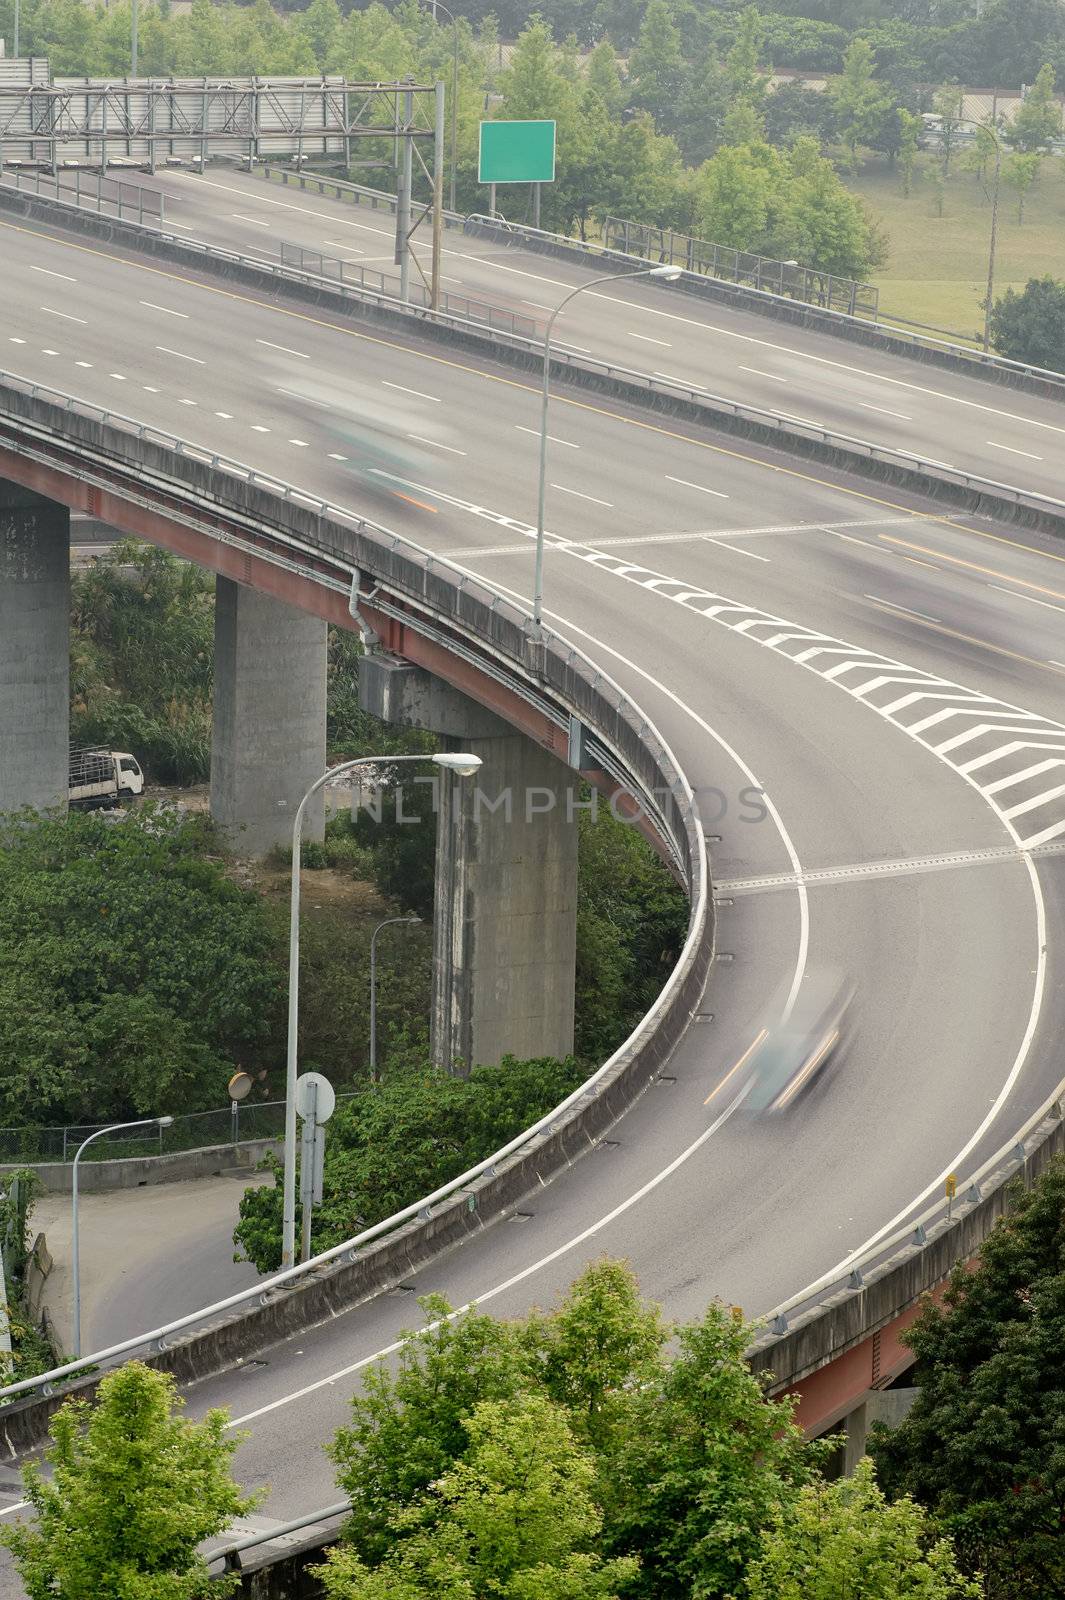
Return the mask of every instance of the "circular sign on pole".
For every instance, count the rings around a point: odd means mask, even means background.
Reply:
[[[235,1073],[230,1079],[227,1087],[229,1096],[233,1102],[242,1100],[247,1097],[253,1086],[253,1078],[246,1072],[241,1070]]]
[[[316,1124],[320,1126],[325,1124],[331,1117],[335,1108],[336,1098],[334,1088],[323,1075],[315,1072],[308,1072],[301,1075],[296,1082],[295,1099],[296,1109],[301,1118],[306,1119],[312,1115]]]

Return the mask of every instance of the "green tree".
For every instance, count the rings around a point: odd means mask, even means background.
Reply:
[[[742,1592],[743,1577],[777,1508],[791,1499],[798,1488],[811,1481],[833,1441],[810,1445],[792,1420],[795,1400],[769,1401],[743,1358],[753,1330],[713,1303],[701,1322],[678,1330],[678,1356],[629,1396],[627,1420],[603,1460],[604,1549],[639,1557],[641,1570],[632,1592],[649,1600],[690,1600],[691,1595],[723,1596]]]
[[[847,152],[848,164],[852,170],[856,169],[858,145],[872,145],[880,135],[885,118],[892,109],[892,98],[875,78],[875,65],[872,50],[867,40],[857,37],[848,48],[844,59],[842,75],[831,83],[829,91],[839,130],[839,136]]]
[[[207,859],[205,822],[145,810],[112,827],[93,814],[27,824],[24,818],[0,819],[0,1118],[6,1124],[92,1120],[197,1109],[218,1104],[235,1063],[260,1064],[268,1051],[281,996],[278,969],[271,964],[272,939],[259,896],[232,883],[219,861]]]
[[[1065,1593],[1065,1543],[1061,1535],[1065,1479],[1065,1166],[1059,1157],[1029,1192],[1010,1191],[1010,1209],[984,1242],[975,1269],[960,1265],[952,1276],[941,1307],[929,1302],[904,1337],[916,1356],[917,1399],[909,1415],[895,1430],[874,1427],[870,1444],[881,1482],[889,1497],[911,1494],[934,1518],[939,1531],[952,1537],[965,1571],[983,1573],[986,1600],[1011,1600],[1020,1595],[1047,1596]]]
[[[1030,279],[1021,293],[1010,288],[994,305],[991,322],[992,341],[999,352],[1010,359],[1029,363],[1057,372],[1065,372],[1065,283],[1048,275],[1037,279]]]
[[[925,1512],[908,1496],[889,1503],[879,1488],[869,1458],[860,1461],[852,1477],[829,1483],[818,1482],[802,1487],[794,1499],[780,1504],[762,1537],[759,1553],[747,1574],[748,1600],[842,1600],[851,1595],[865,1600],[980,1600],[981,1584],[960,1574],[951,1540],[933,1537]]]
[[[361,1391],[351,1398],[351,1422],[339,1429],[327,1451],[337,1468],[337,1483],[353,1506],[344,1528],[344,1543],[374,1565],[384,1559],[392,1540],[391,1521],[396,1512],[413,1506],[462,1454],[467,1440],[462,1420],[481,1402],[512,1399],[532,1385],[535,1365],[515,1326],[499,1321],[472,1308],[457,1316],[441,1296],[427,1296],[419,1302],[426,1322],[420,1331],[403,1331],[396,1369],[382,1361],[366,1371]]]
[[[765,144],[721,147],[695,174],[694,185],[699,235],[714,242],[747,251],[773,254],[779,246],[779,227],[782,205],[782,164],[780,155]]]
[[[610,117],[616,119],[625,105],[625,92],[616,51],[608,39],[602,39],[588,57],[587,68],[587,86],[599,99]]]
[[[861,200],[843,186],[830,162],[821,156],[813,139],[799,139],[789,155],[790,177],[785,190],[784,227],[790,254],[804,264],[826,272],[860,278],[883,262],[883,241],[867,215]]]
[[[765,20],[756,6],[748,5],[739,15],[733,44],[725,60],[725,74],[733,99],[743,101],[758,109],[764,99],[769,79],[762,69],[762,59],[765,46]]]
[[[325,1565],[316,1569],[331,1600],[455,1600],[491,1595],[499,1600],[615,1600],[617,1588],[633,1577],[637,1563],[626,1556],[605,1562],[591,1550],[603,1523],[595,1497],[596,1468],[594,1458],[576,1442],[563,1412],[543,1395],[523,1394],[508,1400],[481,1400],[462,1422],[467,1444],[462,1455],[417,1504],[392,1518],[396,1542],[379,1568],[371,1570],[348,1542],[334,1549]]]
[[[629,57],[628,76],[632,104],[649,112],[660,131],[672,132],[677,124],[679,102],[685,75],[680,35],[666,0],[649,0],[638,37]]]
[[[210,1595],[232,1593],[240,1579],[211,1580],[197,1546],[253,1507],[256,1497],[243,1495],[231,1475],[231,1460],[240,1436],[224,1437],[227,1413],[212,1409],[199,1424],[183,1421],[173,1378],[134,1361],[102,1378],[95,1404],[68,1400],[51,1422],[51,1445],[45,1450],[50,1476],[34,1461],[22,1469],[25,1496],[35,1512],[35,1524],[4,1525],[0,1541],[12,1554],[31,1600],[80,1600],[89,1596],[113,1596],[128,1600],[205,1600]]]
[[[950,82],[939,88],[933,96],[933,109],[939,120],[939,134],[942,159],[941,165],[944,178],[949,176],[952,156],[962,118],[964,101],[962,87],[956,83]]]
[[[655,1377],[670,1330],[662,1320],[658,1307],[641,1302],[634,1276],[624,1264],[606,1259],[590,1264],[574,1282],[561,1305],[547,1316],[535,1312],[528,1320],[522,1335],[536,1362],[539,1379],[549,1397],[566,1409],[577,1435],[599,1446],[625,1421],[628,1390]]]
[[[1018,225],[1022,225],[1024,220],[1024,211],[1027,198],[1039,178],[1043,159],[1037,151],[1026,152],[1014,151],[1004,163],[1002,176],[1004,181],[1016,194],[1018,203],[1017,214]]]
[[[1054,95],[1055,75],[1053,67],[1046,63],[1040,70],[1035,81],[1005,131],[1005,138],[1014,148],[1023,153],[1046,153],[1062,134],[1062,110]]]
[[[908,199],[911,193],[919,146],[919,140],[922,124],[920,116],[901,108],[898,113],[899,132],[898,165],[904,194]]]

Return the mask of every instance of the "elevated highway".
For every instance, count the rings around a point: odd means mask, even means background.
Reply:
[[[757,1316],[912,1215],[951,1170],[977,1165],[1052,1092],[1060,1076],[1062,883],[1057,859],[1005,849],[1064,840],[1061,611],[1065,609],[1065,563],[1050,538],[947,514],[928,502],[617,404],[561,391],[553,404],[547,618],[609,672],[658,725],[701,798],[717,888],[718,958],[700,1014],[674,1053],[667,1077],[645,1094],[599,1147],[505,1220],[420,1270],[413,1282],[269,1350],[261,1361],[195,1386],[194,1407],[225,1402],[251,1434],[238,1459],[248,1484],[270,1483],[269,1515],[290,1516],[330,1500],[330,1467],[317,1447],[341,1419],[359,1368],[416,1317],[414,1294],[440,1289],[457,1305],[475,1298],[505,1316],[551,1300],[586,1260],[604,1252],[627,1257],[671,1316],[694,1318],[715,1293]],[[6,297],[0,363],[16,374],[120,411],[380,520],[525,603],[531,585],[537,395],[523,376],[417,337],[371,332],[0,217]],[[755,1035],[773,999],[821,964],[848,970],[859,988],[856,1034],[833,1079],[779,1127],[719,1118],[713,1092]],[[985,433],[1026,451],[1024,484],[1055,493],[1052,453],[1031,441],[1056,438],[1065,415],[1051,403],[953,375],[886,362],[887,376],[936,388],[906,436],[989,471]],[[414,463],[369,487],[353,477],[329,409],[307,401],[311,382],[369,403],[402,395]],[[822,396],[850,430],[872,383],[869,353],[827,341],[840,362]],[[758,337],[805,348],[806,337],[758,322]],[[870,877],[863,868],[897,862],[896,872]],[[534,266],[569,284],[571,268]],[[789,382],[806,358],[788,356]]]

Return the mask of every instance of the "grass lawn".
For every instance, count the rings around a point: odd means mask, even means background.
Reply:
[[[991,215],[991,206],[983,185],[969,172],[952,173],[943,190],[942,217],[938,211],[938,197],[928,174],[936,170],[933,156],[924,154],[924,175],[915,177],[910,197],[903,196],[900,180],[881,162],[871,162],[846,182],[863,197],[891,243],[887,266],[871,280],[879,286],[881,315],[906,318],[970,336],[982,329]],[[1048,158],[1036,186],[1026,199],[1024,225],[1018,225],[1016,194],[1003,183],[1000,200],[995,291],[996,297],[1011,285],[1021,289],[1031,276],[1065,276],[1065,161]]]

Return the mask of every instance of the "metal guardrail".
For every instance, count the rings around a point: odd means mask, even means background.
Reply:
[[[331,1506],[314,1511],[255,1534],[246,1536],[218,1550],[211,1551],[206,1558],[209,1566],[221,1561],[224,1573],[241,1572],[243,1568],[241,1557],[243,1553],[277,1541],[282,1538],[306,1528],[318,1526],[344,1515],[351,1510],[351,1500],[345,1499]]]
[[[778,260],[710,242],[658,226],[607,216],[603,223],[603,241],[606,248],[640,258],[683,267],[687,271],[875,321],[878,317],[878,291],[875,286],[789,261]]]
[[[39,168],[23,169],[0,164],[0,184],[53,199],[141,225],[162,228],[165,224],[165,197],[162,192],[110,177],[99,171],[79,168],[61,169],[53,174]]]
[[[397,299],[396,289],[388,284],[399,285],[395,273],[390,276],[384,272],[292,243],[281,241],[279,247],[280,268],[293,270],[305,277],[313,277],[343,288],[364,289],[378,296]],[[536,337],[537,325],[535,319],[499,306],[486,299],[456,294],[440,290],[439,309],[448,315],[473,323],[490,331],[530,339]],[[427,310],[431,305],[431,295],[423,284],[411,281],[409,303]]]
[[[649,1045],[698,967],[706,918],[710,913],[708,864],[691,788],[667,745],[644,717],[627,722],[628,736],[644,754],[647,767],[670,779],[665,789],[654,790],[630,766],[627,770],[633,792],[647,798],[650,813],[664,812],[675,817],[673,832],[685,866],[692,908],[687,938],[674,969],[651,1008],[620,1048],[556,1107],[475,1166],[349,1240],[226,1299],[40,1375],[0,1388],[0,1400],[38,1389],[50,1394],[53,1385],[90,1367],[106,1364],[145,1346],[162,1347],[175,1335],[238,1307],[267,1303],[277,1290],[313,1276],[331,1262],[356,1261],[364,1247],[413,1219],[429,1220],[435,1208],[481,1178],[492,1177],[505,1161],[549,1138],[583,1102],[598,1099],[599,1089]],[[41,399],[82,419],[117,425],[134,438],[158,444],[173,453],[235,477],[240,483],[264,487],[302,509],[380,539],[382,561],[387,550],[416,558],[428,574],[445,574],[458,592],[469,591],[471,574],[377,524],[225,457],[201,450],[164,431],[14,375],[0,373],[0,383],[32,400]],[[555,653],[570,699],[582,677],[590,694],[624,726],[627,693],[569,642],[545,627],[535,638],[536,655],[547,661]],[[492,612],[498,623],[510,616],[527,644],[533,638],[529,616],[505,596],[476,580],[492,598]],[[270,533],[292,552],[286,560],[305,574],[313,570],[308,563],[313,551],[296,537],[272,527]],[[122,459],[94,444],[83,449],[87,461],[101,455],[112,472]],[[138,495],[152,478],[138,463],[125,465]],[[158,476],[155,480],[171,494],[192,492],[176,477]],[[222,490],[202,507],[216,518],[225,501]],[[9,407],[8,416],[32,439],[35,429]],[[407,626],[420,627],[419,616],[407,608],[399,612]],[[335,557],[334,565],[352,575],[351,557]],[[55,434],[37,428],[37,436],[51,440]],[[336,580],[330,586],[346,592],[347,582]],[[328,582],[318,569],[317,581]]]
[[[368,206],[373,210],[383,210],[394,216],[397,202],[395,194],[328,175],[306,170],[302,167],[294,168],[264,161],[250,163],[249,171],[268,180],[280,179],[283,186],[291,185],[323,195],[331,195],[339,201]],[[462,228],[465,220],[465,214],[442,208],[442,216],[445,227]],[[423,201],[414,201],[414,208],[424,205]]]

